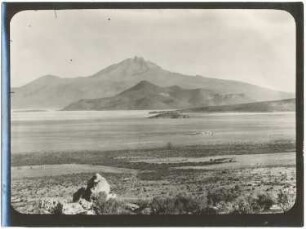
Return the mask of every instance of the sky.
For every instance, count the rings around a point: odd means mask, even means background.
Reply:
[[[11,86],[16,87],[24,85],[42,76],[51,74],[62,77],[70,77],[89,76],[110,65],[135,56],[140,56],[159,65],[164,69],[185,74],[242,81],[273,89],[291,92],[295,92],[295,24],[294,19],[287,11],[275,10],[243,10],[171,9],[131,10],[127,9],[119,10],[100,9],[92,10],[22,11],[15,15],[11,22]]]

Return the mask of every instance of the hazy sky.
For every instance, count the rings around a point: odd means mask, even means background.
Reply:
[[[128,10],[102,10],[31,11],[23,11],[14,16],[11,22],[11,78],[12,86],[21,86],[39,77],[49,74],[65,77],[88,76],[112,64],[137,55],[156,63],[165,69],[176,72],[187,74],[243,81],[279,90],[290,91],[295,91],[295,23],[293,17],[286,11],[272,10]]]

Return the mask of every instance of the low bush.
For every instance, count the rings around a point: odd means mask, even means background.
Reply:
[[[232,207],[231,213],[236,214],[249,214],[253,213],[254,210],[253,207],[254,206],[253,201],[250,197],[246,198],[239,198],[233,203],[231,207]]]
[[[259,194],[256,199],[256,203],[260,211],[262,211],[269,210],[272,206],[274,204],[274,200],[273,199],[270,195],[266,194]]]
[[[97,215],[103,215],[108,214],[112,215],[123,214],[129,214],[129,212],[126,208],[126,205],[122,202],[116,199],[107,199],[106,194],[104,193],[100,193],[95,197],[93,199],[93,209]]]
[[[55,207],[51,213],[55,215],[62,215],[63,213],[63,204],[62,203],[58,203]]]
[[[231,188],[233,189],[221,189],[210,191],[207,194],[207,200],[209,205],[216,206],[221,202],[231,202],[235,200],[240,194],[240,193],[239,189],[235,188]]]
[[[232,208],[233,208],[232,213],[243,214],[254,214],[269,210],[272,206],[274,202],[273,198],[268,194],[258,194],[258,195],[254,197],[255,196],[240,197],[233,203]]]
[[[216,213],[208,207],[206,199],[202,197],[195,198],[182,194],[180,194],[174,197],[165,197],[161,198],[161,197],[154,198],[150,204],[150,207],[152,211],[152,214],[197,214],[212,213]]]
[[[283,189],[285,190],[279,190],[278,194],[277,195],[277,204],[280,206],[284,213],[292,208],[295,203],[295,195],[290,194],[288,189]]]

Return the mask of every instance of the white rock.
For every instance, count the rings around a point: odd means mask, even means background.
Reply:
[[[97,194],[101,192],[103,192],[108,196],[110,192],[110,186],[106,179],[99,174],[97,173],[89,180],[87,185],[87,189],[90,189],[92,194]]]
[[[114,199],[116,198],[116,194],[110,193],[110,186],[106,179],[99,174],[97,173],[87,182],[87,186],[79,189],[76,193],[73,194],[73,201],[76,202],[80,200],[80,199],[84,199],[88,201],[91,201],[92,197],[97,196],[101,193],[104,193],[106,197],[106,200],[110,199]]]
[[[80,198],[79,203],[84,209],[88,210],[92,208],[93,204],[92,202],[88,201],[85,200],[85,199],[81,199]]]
[[[86,212],[86,210],[78,203],[67,203],[63,205],[62,210],[62,214],[67,215],[73,215],[80,214]]]

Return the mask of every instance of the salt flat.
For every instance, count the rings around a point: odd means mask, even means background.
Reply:
[[[75,112],[59,111],[49,111],[45,112],[12,112],[12,153],[45,152],[49,151],[58,152],[88,150],[129,150],[147,148],[163,147],[170,142],[173,146],[195,145],[218,144],[232,144],[250,142],[256,143],[259,142],[265,143],[276,140],[295,140],[295,112],[273,113],[245,113],[239,114],[235,113],[195,114],[191,114],[189,119],[148,119],[149,111],[79,111]],[[194,135],[193,133],[201,132],[210,131],[213,135]]]

